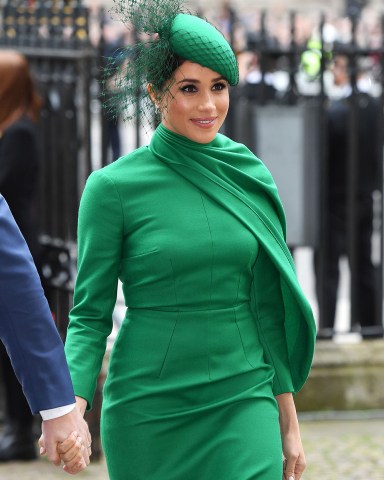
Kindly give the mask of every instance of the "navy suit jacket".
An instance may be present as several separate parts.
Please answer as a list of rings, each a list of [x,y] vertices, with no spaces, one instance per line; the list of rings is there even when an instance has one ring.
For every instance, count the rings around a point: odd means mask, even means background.
[[[6,348],[17,376],[33,413],[75,403],[74,393],[64,352],[63,343],[58,333],[42,288],[39,276],[26,243],[14,219],[4,198],[0,194],[0,337]]]

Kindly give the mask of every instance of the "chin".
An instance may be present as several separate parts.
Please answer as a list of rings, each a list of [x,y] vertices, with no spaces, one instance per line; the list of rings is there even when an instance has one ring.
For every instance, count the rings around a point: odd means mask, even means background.
[[[209,143],[214,140],[218,132],[216,130],[213,132],[199,132],[194,135],[190,136],[190,139],[198,143],[200,143],[204,144]]]

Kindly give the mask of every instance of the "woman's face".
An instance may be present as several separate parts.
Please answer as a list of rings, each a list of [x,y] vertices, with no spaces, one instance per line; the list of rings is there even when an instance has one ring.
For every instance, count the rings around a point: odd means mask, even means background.
[[[189,61],[185,62],[175,70],[174,75],[170,81],[170,86],[162,98],[160,104],[163,125],[168,129],[193,141],[204,144],[210,142],[214,139],[225,119],[229,108],[229,84],[225,78],[210,69]]]

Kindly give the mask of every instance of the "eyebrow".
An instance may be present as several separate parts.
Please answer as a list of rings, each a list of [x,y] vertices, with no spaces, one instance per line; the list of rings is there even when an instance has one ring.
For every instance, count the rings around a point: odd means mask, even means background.
[[[177,82],[177,84],[186,83],[201,83],[201,81],[197,79],[191,79],[185,78]],[[226,80],[225,77],[221,76],[213,79],[212,79],[211,83],[214,83],[221,80]]]

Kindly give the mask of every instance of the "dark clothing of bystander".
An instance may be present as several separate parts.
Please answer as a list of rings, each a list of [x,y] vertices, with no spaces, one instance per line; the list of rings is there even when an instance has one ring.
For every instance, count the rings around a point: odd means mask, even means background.
[[[320,317],[318,337],[332,338],[335,322],[339,276],[339,261],[342,256],[349,257],[348,202],[349,195],[348,178],[350,166],[350,136],[351,95],[331,101],[327,113],[328,158],[327,173],[327,216],[325,254],[323,269],[325,277],[323,295],[319,313]],[[377,100],[367,93],[359,92],[356,95],[357,122],[358,168],[356,197],[358,230],[356,272],[359,295],[356,301],[358,325],[351,325],[351,330],[360,330],[364,338],[368,327],[374,327],[378,321],[378,304],[377,273],[372,261],[373,207],[373,192],[380,189],[382,146],[380,130],[380,109]],[[318,277],[320,266],[320,253],[315,251],[315,268]],[[317,286],[319,299],[321,294],[318,281]]]

